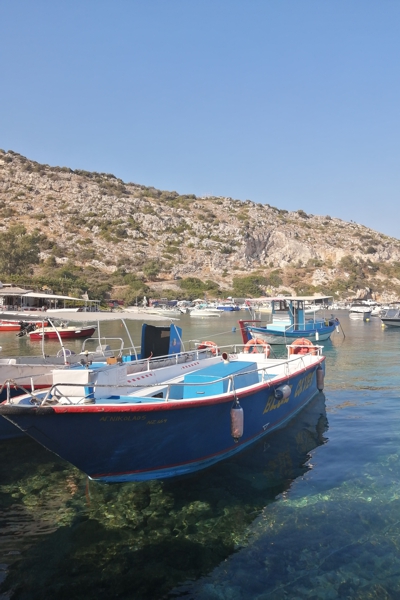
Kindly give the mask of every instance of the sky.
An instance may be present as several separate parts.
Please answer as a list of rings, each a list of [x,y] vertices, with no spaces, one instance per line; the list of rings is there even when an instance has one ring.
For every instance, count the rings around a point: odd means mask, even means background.
[[[138,0],[0,0],[0,149],[12,150],[40,163],[110,173],[127,181],[185,194],[224,196],[267,204],[280,208],[351,220],[400,239],[399,199],[400,185],[400,4],[399,0]]]

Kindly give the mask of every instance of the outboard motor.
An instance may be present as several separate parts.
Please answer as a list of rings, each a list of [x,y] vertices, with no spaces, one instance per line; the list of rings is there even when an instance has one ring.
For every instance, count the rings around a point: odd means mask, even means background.
[[[20,327],[20,332],[16,333],[16,337],[22,337],[26,335],[31,331],[32,331],[36,328],[35,324],[23,321],[19,321]]]

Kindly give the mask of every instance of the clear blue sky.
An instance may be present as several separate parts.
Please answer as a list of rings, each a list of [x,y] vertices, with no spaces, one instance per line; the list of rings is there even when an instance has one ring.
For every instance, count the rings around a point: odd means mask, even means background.
[[[226,196],[355,221],[400,239],[399,199],[400,183],[400,1],[392,0],[0,0],[0,147],[21,153],[38,162],[112,173],[125,180],[177,192]]]

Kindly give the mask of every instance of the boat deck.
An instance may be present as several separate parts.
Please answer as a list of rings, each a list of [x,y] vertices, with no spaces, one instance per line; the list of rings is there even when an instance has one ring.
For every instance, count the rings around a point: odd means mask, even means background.
[[[172,378],[154,385],[139,385],[127,394],[113,394],[95,398],[94,403],[104,405],[156,403],[167,401],[193,401],[218,395],[230,393],[233,389],[238,390],[254,385],[281,379],[290,376],[302,367],[306,368],[313,362],[318,362],[319,357],[310,354],[290,357],[289,361],[278,359],[267,359],[262,355],[256,355],[256,362],[248,360],[248,355],[243,354],[224,363],[220,362],[177,377]]]
[[[126,363],[113,365],[109,368],[102,363],[93,363],[90,367],[80,366],[69,369],[53,372],[53,386],[47,390],[35,391],[35,400],[40,404],[56,406],[96,405],[107,406],[162,403],[167,402],[190,402],[229,395],[236,391],[264,384],[287,380],[291,376],[319,363],[321,359],[321,354],[290,355],[288,359],[266,358],[265,354],[250,354],[242,353],[233,354],[226,360],[216,357],[205,360],[204,367],[195,363],[187,365],[177,365],[174,370],[168,367],[145,372],[133,382],[126,375]],[[22,405],[31,404],[31,395],[15,398],[13,403]]]

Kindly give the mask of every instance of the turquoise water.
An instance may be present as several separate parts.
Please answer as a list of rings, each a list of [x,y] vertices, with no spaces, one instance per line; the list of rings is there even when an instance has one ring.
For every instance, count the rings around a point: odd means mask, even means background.
[[[169,598],[235,600],[369,598],[400,598],[400,407],[399,330],[382,329],[379,320],[351,321],[338,311],[345,334],[335,333],[331,342],[324,342],[327,359],[326,389],[288,427],[272,435],[239,456],[194,476],[173,480],[109,486],[88,482],[84,475],[27,438],[0,443],[0,582],[0,598],[36,599],[93,598],[154,599]],[[227,315],[194,323],[186,316],[181,321],[185,339],[213,339],[222,344],[241,340],[238,332],[232,332],[239,315]],[[139,341],[140,323],[131,326],[135,341]],[[5,348],[4,333],[0,343]]]

